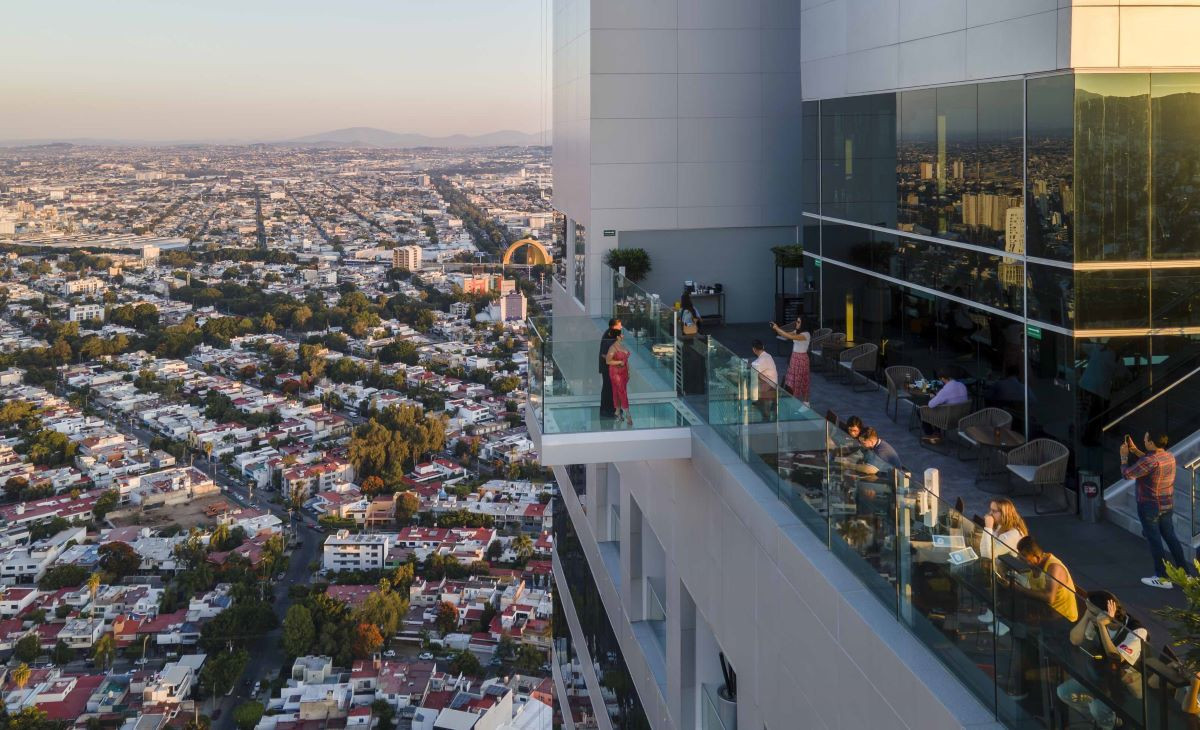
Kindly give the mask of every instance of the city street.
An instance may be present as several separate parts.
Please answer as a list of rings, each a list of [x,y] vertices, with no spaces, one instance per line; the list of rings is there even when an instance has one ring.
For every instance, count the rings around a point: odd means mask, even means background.
[[[219,701],[206,700],[202,710],[210,715],[219,707],[222,715],[212,725],[219,730],[234,727],[233,709],[243,702],[250,701],[252,688],[256,681],[262,681],[262,690],[257,699],[264,702],[271,692],[270,686],[275,677],[274,672],[284,661],[280,627],[255,639],[246,649],[250,655],[250,660],[230,695],[220,697]],[[312,575],[308,565],[319,558],[323,535],[299,519],[295,526],[301,546],[289,553],[289,564],[283,580],[273,583],[272,603],[281,624],[293,601],[289,595],[289,586],[308,583]],[[289,510],[256,494],[252,500],[243,481],[233,477],[221,463],[198,457],[192,462],[194,466],[212,477],[229,499],[243,506],[251,505],[270,511],[282,520],[287,531],[290,521]],[[155,435],[148,430],[131,425],[128,421],[107,413],[122,432],[137,439],[148,447]]]

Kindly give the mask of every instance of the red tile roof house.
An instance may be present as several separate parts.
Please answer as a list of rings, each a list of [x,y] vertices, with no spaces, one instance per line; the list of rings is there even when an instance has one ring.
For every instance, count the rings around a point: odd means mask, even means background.
[[[0,621],[0,651],[12,650],[20,639],[32,632],[32,628],[26,628],[24,619],[13,618]]]
[[[105,680],[105,674],[79,675],[59,675],[56,670],[50,670],[53,674],[36,680],[32,675],[24,690],[18,690],[23,696],[12,702],[12,694],[10,693],[9,711],[15,711],[26,706],[35,706],[46,714],[49,720],[59,722],[74,722],[85,713],[88,701]]]
[[[32,604],[41,594],[36,587],[21,587],[9,586],[0,588],[0,617],[12,617],[17,615]]]
[[[269,533],[261,533],[243,542],[240,546],[230,551],[209,553],[207,561],[222,567],[228,560],[230,555],[237,555],[247,560],[252,568],[260,565],[264,558],[264,548],[267,541],[273,536]]]
[[[361,606],[368,596],[377,591],[378,587],[374,585],[330,585],[325,592],[328,597],[344,604],[351,609]]]
[[[139,639],[142,625],[150,619],[145,619],[119,615],[112,621],[112,631],[115,643],[118,648],[128,647],[144,639],[147,635],[143,635],[143,639]]]
[[[429,690],[435,667],[432,662],[404,662],[376,659],[370,660],[356,660],[352,666],[351,679],[355,693],[373,695],[375,700],[384,700],[397,709],[410,705],[418,705]]]
[[[21,503],[0,506],[0,517],[7,525],[30,525],[50,520],[57,516],[68,520],[79,519],[85,521],[91,520],[93,506],[104,490],[97,489],[83,493],[77,498],[73,498],[69,495],[59,495]]]
[[[39,639],[39,643],[42,648],[46,650],[52,649],[58,641],[59,635],[63,630],[65,624],[42,624],[34,627]]]

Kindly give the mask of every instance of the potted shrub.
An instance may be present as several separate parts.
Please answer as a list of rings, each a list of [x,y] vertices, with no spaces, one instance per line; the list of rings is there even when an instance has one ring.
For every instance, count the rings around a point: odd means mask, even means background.
[[[625,270],[625,277],[631,281],[636,282],[641,281],[652,270],[649,254],[642,248],[615,248],[605,252],[604,263],[616,272],[623,266]]]
[[[776,266],[782,268],[804,268],[803,246],[798,244],[778,246],[771,249],[775,256]]]

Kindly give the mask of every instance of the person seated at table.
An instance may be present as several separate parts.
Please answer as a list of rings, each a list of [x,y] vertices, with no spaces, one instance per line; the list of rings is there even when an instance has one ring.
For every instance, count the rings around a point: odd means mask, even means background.
[[[845,432],[853,439],[858,439],[865,425],[861,418],[855,415],[853,415],[848,417],[845,423]]]
[[[1029,575],[1019,577],[1012,587],[1019,593],[1046,604],[1062,617],[1073,623],[1078,620],[1078,606],[1075,585],[1069,572],[1063,563],[1051,553],[1045,552],[1031,535],[1026,535],[1017,542],[1017,555],[1034,569]]]
[[[881,462],[896,469],[903,469],[903,465],[896,449],[880,437],[875,427],[866,426],[861,432],[858,438],[860,443],[865,448],[877,459]]]
[[[1028,527],[1010,498],[996,498],[990,502],[987,514],[983,517],[979,548],[980,558],[993,560],[993,567],[998,573],[1001,565],[998,560],[1001,556],[1014,553],[1019,541],[1029,533]],[[990,624],[994,619],[993,612],[988,608],[977,617],[982,624]],[[1008,627],[1004,627],[1000,633],[1005,633]]]
[[[1143,646],[1148,639],[1148,630],[1128,615],[1114,595],[1107,591],[1090,591],[1085,606],[1085,611],[1070,632],[1070,643],[1086,651],[1094,660],[1090,680],[1104,690],[1106,696],[1119,698],[1128,691],[1140,691],[1141,677],[1137,667]],[[1114,710],[1098,698],[1096,691],[1085,686],[1073,676],[1058,686],[1056,692],[1059,699],[1071,708],[1093,721],[1097,727],[1108,730],[1116,726],[1117,716]]]
[[[890,467],[897,469],[903,468],[898,452],[892,446],[882,439],[874,428],[869,426],[865,426],[859,431],[858,442],[865,450],[858,461],[850,457],[842,460],[846,464],[865,474],[875,474]]]
[[[754,357],[751,363],[751,368],[757,375],[757,397],[754,401],[765,421],[773,421],[777,404],[776,399],[778,377],[776,364],[773,357],[767,352],[761,340],[755,339],[751,347]]]
[[[944,405],[958,405],[969,401],[969,396],[966,386],[955,378],[954,374],[947,370],[941,370],[937,376],[943,385],[927,404],[931,409]],[[921,440],[931,443],[939,443],[942,437],[937,428],[926,421],[922,421],[922,426],[925,433]]]
[[[983,537],[980,544],[980,554],[982,558],[996,560],[1007,554],[1013,554],[1021,539],[1029,534],[1028,528],[1012,500],[1007,498],[997,498],[990,501],[988,511],[983,518]]]
[[[843,431],[834,429],[829,448],[839,449],[846,453],[856,450],[860,447],[859,438],[865,425],[860,417],[853,415],[846,420]]]
[[[889,478],[891,469],[903,469],[898,452],[889,444],[880,438],[876,430],[869,426],[863,426],[859,433],[858,442],[863,447],[863,451],[838,460],[849,469],[864,475],[864,479],[857,482],[855,502],[858,514],[863,516],[870,515],[877,518],[887,513],[891,503],[892,484]]]

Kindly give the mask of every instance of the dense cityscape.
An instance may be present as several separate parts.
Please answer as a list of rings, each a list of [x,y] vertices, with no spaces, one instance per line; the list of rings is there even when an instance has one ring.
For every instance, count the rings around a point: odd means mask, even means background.
[[[544,307],[548,268],[525,265],[528,238],[559,253],[547,148],[385,150],[279,146],[126,148],[49,145],[0,150],[0,436],[0,650],[10,655],[5,697],[8,716],[25,728],[296,727],[458,727],[464,717],[500,728],[549,728],[554,710],[549,672],[553,479],[540,465],[524,423],[526,318]]]

